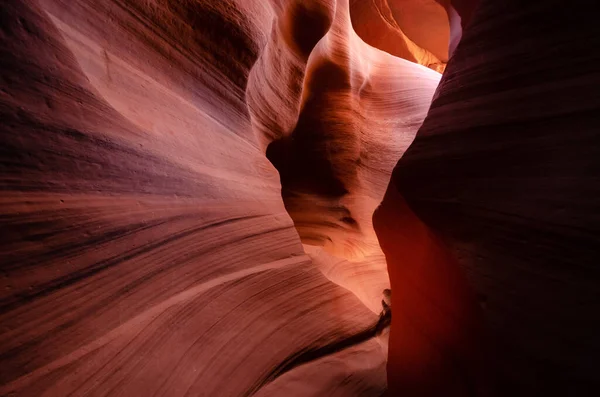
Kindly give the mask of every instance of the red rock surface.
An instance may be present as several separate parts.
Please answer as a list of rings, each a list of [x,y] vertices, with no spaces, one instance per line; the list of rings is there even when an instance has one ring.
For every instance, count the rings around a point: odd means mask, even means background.
[[[598,313],[600,309],[600,224],[598,203],[600,166],[600,95],[600,74],[597,51],[600,33],[591,2],[575,1],[567,9],[558,1],[483,1],[471,20],[458,47],[443,76],[436,97],[416,139],[395,168],[384,202],[375,216],[376,227],[390,270],[393,309],[388,370],[390,392],[399,395],[479,395],[490,390],[501,396],[596,396],[600,387],[596,364],[600,351]],[[479,300],[487,332],[482,332],[476,322],[479,315],[472,312],[469,293]],[[460,278],[460,271],[467,277],[471,293]]]
[[[565,9],[563,2],[482,1],[400,0],[14,0],[0,3],[0,260],[3,278],[0,296],[0,395],[27,396],[197,396],[380,396],[386,391],[392,396],[591,395],[598,385],[594,364],[599,351],[594,313],[598,311],[598,170],[598,67],[595,52],[600,34],[584,0]],[[384,292],[391,284],[392,328]],[[391,172],[420,130],[414,144]]]
[[[199,395],[216,396],[271,395],[380,395],[386,388],[387,337],[376,335],[383,290],[389,286],[385,262],[372,227],[371,215],[382,198],[392,169],[423,121],[440,74],[367,45],[353,32],[348,1],[247,1],[44,0],[1,3],[1,229],[2,288],[0,298],[0,395]]]

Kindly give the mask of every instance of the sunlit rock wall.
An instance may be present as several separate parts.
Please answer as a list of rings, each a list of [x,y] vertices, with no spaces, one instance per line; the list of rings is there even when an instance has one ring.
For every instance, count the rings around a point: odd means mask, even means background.
[[[0,4],[0,120],[0,207],[2,286],[0,294],[0,395],[30,396],[101,395],[236,396],[253,395],[381,395],[386,387],[387,340],[376,335],[383,289],[389,286],[385,263],[372,229],[371,214],[382,198],[393,166],[407,147],[426,114],[440,74],[415,62],[424,50],[413,43],[403,59],[365,44],[352,27],[362,22],[347,1],[281,1],[15,0]]]

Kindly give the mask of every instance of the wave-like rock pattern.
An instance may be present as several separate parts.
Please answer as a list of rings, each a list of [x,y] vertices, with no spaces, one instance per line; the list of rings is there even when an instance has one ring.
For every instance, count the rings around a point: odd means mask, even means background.
[[[1,4],[0,181],[2,192],[0,209],[2,281],[0,296],[0,395],[201,395],[216,396],[273,395],[380,395],[385,389],[386,344],[377,327],[383,289],[390,284],[372,226],[371,213],[382,198],[393,165],[406,148],[424,118],[440,74],[367,45],[353,31],[348,0],[280,1],[15,0]],[[314,261],[304,252],[301,242],[325,247]]]

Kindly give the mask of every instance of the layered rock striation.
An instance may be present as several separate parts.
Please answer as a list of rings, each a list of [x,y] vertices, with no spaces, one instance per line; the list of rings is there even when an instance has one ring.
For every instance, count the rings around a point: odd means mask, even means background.
[[[348,1],[186,1],[107,0],[103,1],[19,0],[1,4],[1,212],[0,395],[205,395],[218,396],[269,395],[380,395],[386,388],[387,341],[377,328],[383,290],[389,286],[385,262],[373,231],[371,214],[382,198],[392,169],[422,123],[440,76],[437,72],[369,46],[353,31],[356,15]]]

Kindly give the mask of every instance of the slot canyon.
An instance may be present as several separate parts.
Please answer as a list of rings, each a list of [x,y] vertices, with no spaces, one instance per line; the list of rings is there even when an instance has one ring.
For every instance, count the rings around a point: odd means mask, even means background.
[[[600,26],[594,0],[2,0],[0,8],[0,396],[64,396],[351,397],[600,396],[600,111]]]

